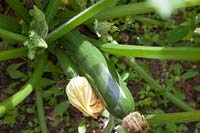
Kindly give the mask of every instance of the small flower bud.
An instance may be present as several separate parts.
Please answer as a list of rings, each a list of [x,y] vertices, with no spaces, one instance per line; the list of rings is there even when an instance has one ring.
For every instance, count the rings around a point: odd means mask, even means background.
[[[99,99],[97,97],[91,86],[88,81],[85,77],[79,77],[79,76],[70,80],[70,81],[66,87],[66,93],[68,97],[69,102],[75,107],[81,111],[85,116],[91,116],[95,118],[97,118],[99,113],[104,109],[104,107],[103,102]]]

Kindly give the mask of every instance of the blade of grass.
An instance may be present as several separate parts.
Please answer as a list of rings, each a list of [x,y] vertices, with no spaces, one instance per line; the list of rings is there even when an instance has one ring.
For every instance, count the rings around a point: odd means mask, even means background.
[[[55,16],[57,12],[59,4],[60,4],[61,0],[50,0],[45,14],[47,23],[49,24],[47,25],[52,24],[50,23],[54,20],[53,19]]]
[[[9,16],[1,14],[0,15],[0,28],[1,28],[14,32],[20,32],[21,31],[21,27],[17,22],[18,20],[14,17]]]
[[[37,88],[35,89],[36,99],[37,110],[39,122],[41,130],[42,133],[48,133],[48,131],[45,119],[45,114],[43,102],[42,97],[42,89],[41,88]]]
[[[100,1],[83,11],[82,12],[75,16],[71,19],[57,28],[53,31],[47,36],[47,42],[51,42],[55,40],[68,32],[73,29],[77,26],[84,22],[93,16],[97,13],[104,9],[104,8],[109,6],[113,4],[113,2],[119,1],[117,0],[102,0]]]
[[[172,94],[168,92],[167,91],[167,90],[158,84],[148,73],[143,70],[143,69],[136,61],[133,57],[126,57],[125,60],[126,64],[130,67],[136,70],[146,82],[148,82],[155,90],[156,91],[161,95],[165,97],[172,103],[181,109],[185,111],[195,111],[195,109],[194,109],[183,101],[179,99]]]
[[[27,48],[23,47],[21,48],[17,48],[6,50],[0,51],[0,61],[2,61],[16,58],[24,56],[27,54]]]
[[[22,17],[22,19],[28,23],[30,22],[31,18],[31,16],[30,16],[28,11],[22,4],[19,0],[5,0],[8,5],[15,11],[15,13]]]
[[[147,46],[143,46],[125,45],[119,45],[113,44],[107,43],[109,44],[104,44],[99,46],[101,50],[108,53],[123,56],[129,56],[146,58],[155,59],[162,59],[179,60],[198,61],[200,61],[200,48],[179,47],[174,48],[172,47],[165,47]]]
[[[190,112],[186,112],[174,113],[158,114],[148,115],[146,118],[148,122],[150,125],[157,124],[175,123],[185,122],[189,122],[200,121],[200,111],[194,111]]]
[[[0,37],[4,37],[5,38],[14,40],[23,42],[24,41],[27,39],[29,38],[23,35],[17,34],[18,33],[11,32],[7,30],[0,28]]]
[[[47,54],[45,53],[43,54],[39,57],[38,62],[34,71],[31,77],[21,89],[9,98],[0,103],[0,117],[7,111],[13,108],[24,100],[32,91],[34,87],[36,87],[38,82],[39,82],[44,71],[45,66],[47,61]]]
[[[142,14],[146,13],[155,12],[155,9],[151,6],[153,5],[148,4],[148,2],[140,2],[142,3],[137,3],[125,5],[117,6],[112,7],[108,8],[106,12],[101,12],[92,17],[92,18],[88,21],[93,22],[95,18],[96,19],[101,20],[113,18],[126,16],[133,15]],[[198,6],[200,5],[200,1],[198,0],[183,0],[178,2],[180,2],[180,4],[176,4],[178,5],[174,8],[182,8],[189,7]]]

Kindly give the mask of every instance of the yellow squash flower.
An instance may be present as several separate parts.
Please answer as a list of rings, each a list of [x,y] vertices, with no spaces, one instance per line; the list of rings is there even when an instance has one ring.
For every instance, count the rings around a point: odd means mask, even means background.
[[[68,97],[69,102],[75,107],[81,111],[85,116],[91,116],[95,118],[97,118],[99,114],[104,108],[103,102],[99,99],[97,97],[91,86],[88,81],[85,77],[79,77],[79,76],[70,80],[70,81],[66,87],[66,93]]]

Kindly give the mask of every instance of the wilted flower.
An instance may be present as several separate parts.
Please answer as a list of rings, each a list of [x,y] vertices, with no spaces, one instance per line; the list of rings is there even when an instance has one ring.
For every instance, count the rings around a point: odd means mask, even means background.
[[[104,108],[103,102],[99,99],[97,97],[91,86],[88,81],[85,77],[79,77],[79,76],[70,80],[70,81],[66,87],[66,93],[68,97],[69,102],[75,107],[81,111],[85,116],[91,116],[95,118],[97,118],[98,115]]]

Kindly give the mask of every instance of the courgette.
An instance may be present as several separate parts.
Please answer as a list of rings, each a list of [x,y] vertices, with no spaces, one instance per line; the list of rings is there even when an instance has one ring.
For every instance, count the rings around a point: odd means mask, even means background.
[[[66,50],[66,52],[70,58],[71,60],[77,67],[81,73],[83,75],[87,77],[95,92],[104,102],[105,105],[108,111],[114,116],[121,119],[127,115],[131,112],[134,111],[134,101],[132,96],[128,89],[124,84],[123,81],[110,71],[109,68],[108,64],[102,53],[94,46],[82,36],[78,33],[74,31],[69,32],[66,36],[65,34],[59,41],[61,45],[62,44]]]
[[[52,48],[51,46],[49,49],[56,57],[57,57],[58,61],[69,81],[69,82],[66,87],[66,92],[68,99],[68,100],[73,106],[79,110],[86,116],[91,116],[96,119],[100,113],[104,108],[104,105],[102,101],[98,98],[97,97],[94,91],[91,86],[86,77],[83,76],[79,76],[79,72],[69,58],[64,51],[57,47]]]

